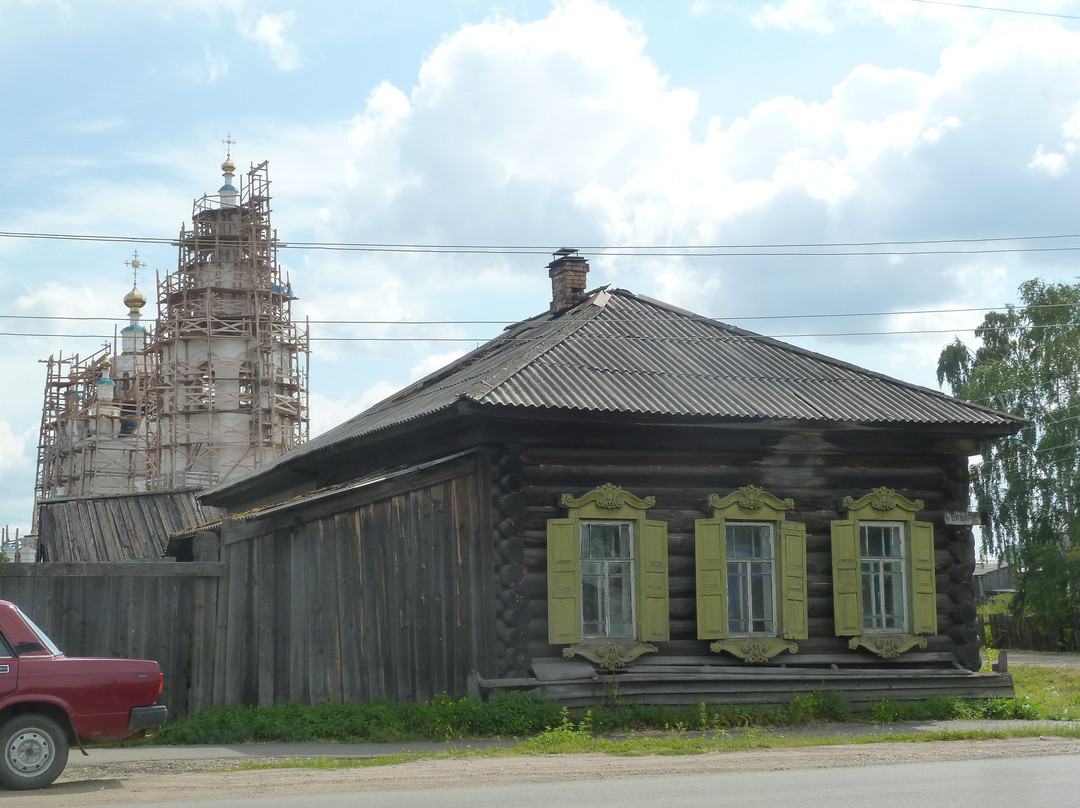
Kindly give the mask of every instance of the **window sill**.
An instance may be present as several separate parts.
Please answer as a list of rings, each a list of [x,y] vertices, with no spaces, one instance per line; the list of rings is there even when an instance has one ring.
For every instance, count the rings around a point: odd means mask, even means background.
[[[654,645],[640,642],[634,639],[615,640],[607,639],[594,639],[587,640],[580,644],[563,648],[563,656],[569,658],[577,655],[597,664],[608,670],[615,670],[623,667],[645,653],[657,653],[658,649]]]
[[[710,645],[710,650],[715,653],[727,652],[749,663],[764,663],[786,650],[793,654],[798,652],[798,645],[794,641],[777,638],[758,638],[747,637],[717,640]]]
[[[852,637],[849,641],[849,648],[853,650],[861,647],[872,652],[885,659],[893,659],[898,657],[903,653],[917,646],[922,649],[927,648],[927,639],[922,636],[896,633],[898,634],[867,634]]]

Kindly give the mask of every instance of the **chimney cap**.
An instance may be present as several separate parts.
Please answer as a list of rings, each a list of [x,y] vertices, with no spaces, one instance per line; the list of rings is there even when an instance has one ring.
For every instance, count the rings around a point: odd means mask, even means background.
[[[575,248],[563,247],[558,250],[552,254],[558,258],[564,258],[568,256],[576,254],[579,251]]]

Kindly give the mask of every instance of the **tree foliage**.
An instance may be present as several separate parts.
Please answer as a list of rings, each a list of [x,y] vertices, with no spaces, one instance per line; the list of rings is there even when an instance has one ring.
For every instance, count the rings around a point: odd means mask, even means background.
[[[1011,565],[1018,577],[1017,612],[1028,615],[1044,629],[1071,629],[1074,643],[1080,636],[1080,383],[1080,284],[1050,284],[1038,279],[1025,282],[1018,291],[1023,305],[988,314],[975,333],[980,344],[973,355],[959,339],[942,349],[938,365],[938,383],[948,382],[954,395],[1022,417],[1030,422],[1018,434],[983,444],[981,461],[972,466],[972,482],[978,508],[984,515],[983,548]]]

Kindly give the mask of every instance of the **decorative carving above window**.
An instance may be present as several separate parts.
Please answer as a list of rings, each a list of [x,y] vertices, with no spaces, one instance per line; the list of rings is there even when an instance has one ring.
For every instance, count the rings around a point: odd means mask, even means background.
[[[571,509],[578,509],[589,504],[593,504],[598,508],[606,510],[618,510],[626,505],[639,510],[644,510],[655,506],[655,497],[649,496],[643,499],[613,484],[608,483],[602,485],[579,498],[575,498],[570,494],[562,494],[561,504]]]
[[[609,671],[613,671],[623,667],[645,653],[657,653],[658,649],[652,644],[630,640],[625,642],[611,641],[592,642],[588,641],[580,645],[571,646],[563,648],[563,657],[570,658],[576,655],[581,656]]]
[[[885,487],[879,487],[856,500],[850,496],[844,497],[842,504],[844,508],[853,512],[851,517],[857,517],[859,512],[869,508],[873,511],[886,512],[898,509],[912,513],[923,510],[924,504],[922,499],[910,500],[892,489]]]
[[[753,639],[747,638],[720,639],[710,645],[710,650],[715,653],[726,651],[740,658],[749,663],[764,663],[786,650],[790,653],[794,654],[798,652],[798,645],[794,641],[776,638]]]
[[[757,511],[763,508],[770,508],[776,511],[785,511],[794,508],[794,499],[788,498],[782,500],[759,487],[752,485],[748,485],[724,497],[714,494],[709,495],[708,503],[711,507],[722,510],[726,509],[735,504],[746,511]]]

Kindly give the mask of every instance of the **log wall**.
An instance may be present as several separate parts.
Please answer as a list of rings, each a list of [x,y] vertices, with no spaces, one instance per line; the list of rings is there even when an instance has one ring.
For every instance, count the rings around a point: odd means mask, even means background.
[[[515,469],[517,490],[513,513],[500,522],[500,574],[514,585],[513,606],[501,616],[497,651],[500,677],[529,677],[529,659],[557,656],[561,649],[547,643],[546,520],[566,515],[558,500],[563,492],[578,496],[604,483],[614,483],[635,494],[657,498],[648,517],[668,523],[671,642],[662,644],[656,659],[669,655],[709,658],[708,642],[696,639],[694,520],[713,517],[706,498],[752,484],[796,503],[787,518],[807,525],[809,640],[799,641],[800,655],[816,656],[820,663],[858,666],[888,664],[868,652],[848,650],[847,639],[834,636],[830,522],[847,516],[841,505],[844,496],[858,497],[882,485],[926,504],[917,518],[934,524],[937,566],[938,634],[929,638],[928,649],[907,651],[903,663],[977,670],[980,664],[973,591],[974,540],[970,529],[944,525],[943,510],[968,510],[967,459],[971,441],[862,429],[785,431],[739,428],[702,430],[654,429],[621,430],[560,428],[557,443],[547,434],[520,435],[501,449],[498,464]]]

